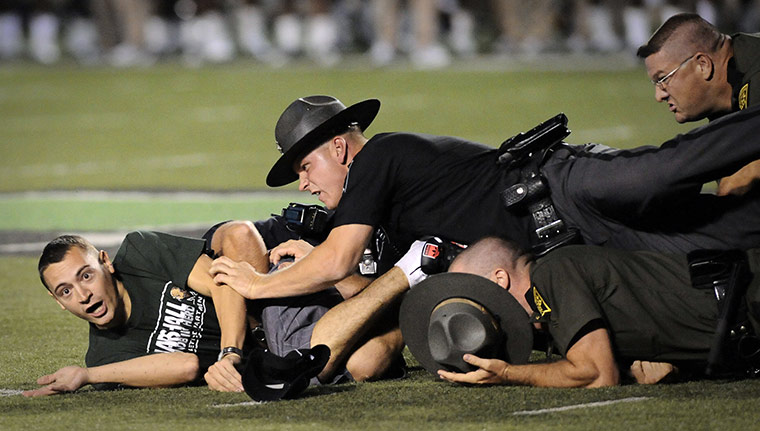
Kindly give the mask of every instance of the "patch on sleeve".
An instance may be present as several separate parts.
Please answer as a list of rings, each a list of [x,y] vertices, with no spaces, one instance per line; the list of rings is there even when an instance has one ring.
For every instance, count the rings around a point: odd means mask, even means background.
[[[544,317],[546,314],[552,312],[550,307],[543,298],[538,291],[537,287],[534,285],[532,289],[533,293],[533,299],[535,306],[535,308],[540,316],[540,317]]]
[[[738,96],[738,105],[740,110],[746,109],[748,105],[749,83],[746,83],[741,89]]]

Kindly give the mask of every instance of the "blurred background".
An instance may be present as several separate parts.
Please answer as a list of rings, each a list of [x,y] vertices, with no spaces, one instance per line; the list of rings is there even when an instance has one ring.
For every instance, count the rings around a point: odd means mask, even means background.
[[[313,94],[332,94],[348,105],[367,98],[380,98],[382,110],[367,132],[408,131],[457,136],[494,146],[562,111],[569,117],[570,143],[598,142],[620,148],[659,144],[696,126],[676,124],[666,106],[654,102],[654,90],[635,51],[670,14],[695,10],[726,32],[757,31],[760,0],[695,1],[533,0],[0,0],[0,254],[38,253],[45,242],[61,232],[113,232],[107,243],[116,246],[127,230],[143,228],[198,234],[217,221],[235,218],[257,220],[278,212],[290,202],[314,202],[291,186],[270,190],[263,180],[278,155],[274,143],[274,125],[281,112],[296,98]]]
[[[347,57],[361,56],[370,66],[381,67],[403,63],[422,69],[446,67],[456,60],[482,56],[533,56],[557,52],[592,53],[634,52],[665,18],[680,11],[696,12],[728,33],[739,31],[755,32],[759,29],[760,0],[648,0],[632,1],[610,0],[177,0],[1,0],[0,5],[0,63],[26,59],[48,65],[71,59],[82,65],[108,65],[117,67],[148,66],[164,61],[177,59],[189,66],[229,62],[239,58],[248,58],[275,67],[283,67],[293,60],[306,59],[321,67],[336,67]]]

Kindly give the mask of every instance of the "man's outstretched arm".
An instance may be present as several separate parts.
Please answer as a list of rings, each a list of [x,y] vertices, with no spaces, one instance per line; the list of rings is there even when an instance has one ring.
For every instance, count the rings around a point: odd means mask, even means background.
[[[619,381],[619,374],[612,350],[607,330],[600,328],[586,334],[568,350],[566,358],[555,362],[538,364],[512,365],[497,359],[484,359],[471,355],[465,355],[465,361],[480,368],[468,373],[456,373],[439,370],[439,377],[452,382],[475,384],[501,384],[552,387],[596,387],[617,385]]]
[[[168,387],[191,383],[199,377],[199,365],[197,356],[190,353],[177,352],[173,353],[161,353],[149,355],[95,367],[85,368],[77,366],[70,366],[62,368],[54,373],[40,377],[36,382],[45,387],[23,392],[24,396],[41,396],[58,394],[75,391],[88,384],[114,383],[132,387]]]

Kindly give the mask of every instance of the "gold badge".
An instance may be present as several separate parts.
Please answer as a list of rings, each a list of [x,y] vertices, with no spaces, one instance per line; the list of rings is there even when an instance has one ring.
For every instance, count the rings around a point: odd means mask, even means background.
[[[536,287],[537,286],[533,286],[533,297],[536,308],[541,317],[542,317],[547,313],[551,312],[551,308],[549,306],[539,293]]]
[[[742,110],[748,107],[748,97],[749,83],[746,83],[741,89],[739,93],[738,100],[739,109]]]

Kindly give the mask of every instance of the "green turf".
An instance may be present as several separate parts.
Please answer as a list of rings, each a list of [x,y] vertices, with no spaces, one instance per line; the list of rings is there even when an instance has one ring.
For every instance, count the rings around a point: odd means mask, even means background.
[[[238,195],[234,196],[224,195],[195,197],[149,196],[126,197],[105,195],[86,199],[79,198],[75,195],[39,197],[11,196],[0,199],[0,214],[6,215],[0,219],[0,230],[52,230],[59,229],[83,231],[119,229],[158,228],[165,226],[197,224],[211,225],[219,221],[231,219],[259,220],[266,218],[274,212],[278,213],[290,202],[317,202],[307,194],[291,192],[286,194],[262,194],[254,196]]]
[[[482,70],[461,68],[434,72],[356,69],[332,71],[303,68],[276,70],[242,64],[194,69],[169,64],[147,69],[124,70],[100,68],[13,66],[0,70],[0,191],[63,189],[132,189],[136,188],[227,189],[263,189],[265,174],[277,156],[273,135],[274,125],[281,111],[296,97],[322,93],[333,94],[349,104],[374,96],[384,103],[377,119],[368,130],[368,136],[381,131],[406,130],[459,136],[493,145],[563,110],[569,117],[573,143],[596,141],[622,147],[645,144],[658,144],[689,127],[676,125],[664,106],[654,104],[652,88],[641,65],[605,71],[501,71],[497,62]]]
[[[648,387],[633,385],[594,390],[550,389],[511,387],[467,388],[437,381],[423,371],[414,368],[409,378],[398,381],[342,385],[309,389],[301,399],[256,405],[218,407],[250,401],[244,394],[215,393],[204,387],[152,390],[130,390],[114,392],[97,392],[86,389],[74,394],[27,400],[19,395],[0,396],[0,430],[139,429],[183,431],[218,429],[295,430],[523,430],[561,429],[566,430],[614,429],[637,430],[757,430],[757,406],[760,401],[760,381],[690,383]],[[61,309],[50,299],[36,277],[33,258],[0,258],[0,302],[3,306],[0,316],[0,389],[32,389],[36,378],[63,366],[82,363],[87,341],[87,325]],[[640,401],[535,415],[513,415],[518,412],[630,398],[648,397]]]
[[[244,63],[189,70],[170,63],[149,69],[119,70],[104,68],[42,67],[25,64],[0,67],[0,191],[118,189],[264,190],[264,177],[274,159],[273,128],[278,115],[295,97],[326,92],[351,103],[373,96],[382,99],[383,107],[367,135],[382,131],[405,130],[462,136],[494,146],[562,110],[570,117],[571,143],[594,141],[621,147],[660,143],[692,126],[677,126],[664,106],[654,104],[653,91],[641,67],[615,64],[603,71],[583,71],[583,59],[558,58],[550,71],[491,63],[481,67],[460,64],[449,70],[433,72],[351,69],[332,71],[301,67],[275,70]],[[654,387],[627,386],[598,390],[569,390],[503,387],[469,388],[440,383],[416,369],[408,380],[310,389],[302,399],[254,406],[213,407],[247,401],[246,395],[213,393],[204,388],[107,392],[82,391],[78,394],[30,400],[17,396],[0,396],[0,430],[33,429],[154,429],[159,430],[268,429],[428,429],[461,430],[504,429],[610,429],[649,430],[756,429],[760,381],[691,383]],[[32,258],[0,258],[0,389],[30,389],[37,377],[69,364],[81,364],[87,341],[87,325],[59,309],[40,286]],[[151,200],[80,199],[11,195],[0,198],[0,229],[101,229],[211,222],[228,218],[259,218],[278,210],[291,199],[276,197],[258,204],[256,199],[182,200],[159,198]],[[513,412],[627,398],[650,397],[643,401],[531,416],[514,416]]]

